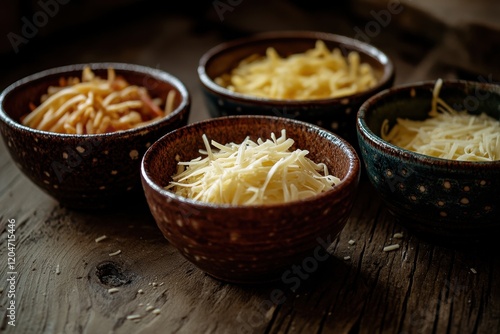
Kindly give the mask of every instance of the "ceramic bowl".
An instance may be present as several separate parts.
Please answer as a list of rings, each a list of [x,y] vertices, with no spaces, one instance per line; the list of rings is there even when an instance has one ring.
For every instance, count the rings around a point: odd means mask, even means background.
[[[209,50],[202,56],[198,67],[198,71],[209,112],[212,117],[231,115],[266,115],[297,119],[320,126],[341,136],[352,144],[357,145],[355,121],[356,113],[362,103],[369,97],[393,84],[395,71],[391,60],[380,50],[366,43],[350,38],[329,33],[306,31],[285,31],[281,32],[269,32],[220,44]],[[259,54],[264,55],[267,47],[274,47],[281,56],[287,56],[291,54],[303,52],[314,47],[317,40],[323,40],[329,49],[339,48],[345,57],[349,51],[358,51],[361,61],[370,64],[374,69],[379,80],[376,86],[368,90],[345,97],[310,100],[282,100],[254,97],[233,92],[215,83],[214,79],[224,73],[228,73],[243,59],[253,54]]]
[[[371,98],[362,105],[358,114],[357,127],[362,157],[370,180],[389,209],[400,223],[422,237],[445,243],[468,243],[481,240],[488,236],[497,235],[492,232],[498,231],[500,224],[500,161],[488,162],[472,162],[458,161],[436,158],[408,151],[385,141],[380,136],[382,123],[386,118],[392,127],[397,117],[421,120],[427,118],[431,107],[432,93],[435,82],[423,82],[401,86],[384,91]],[[483,112],[500,120],[500,86],[476,82],[458,81],[445,81],[439,96],[451,106],[475,114]]]
[[[190,108],[190,97],[186,88],[178,79],[162,71],[137,65],[116,63],[95,63],[90,65],[95,74],[106,78],[107,67],[113,67],[118,75],[122,76],[131,83],[146,87],[152,96],[165,98],[169,90],[173,89],[178,92],[175,102],[175,110],[168,116],[147,125],[129,130],[102,134],[78,135],[57,133],[37,130],[20,124],[20,117],[29,111],[28,106],[30,102],[37,103],[50,85],[57,85],[60,77],[81,76],[82,68],[88,64],[73,65],[50,69],[27,77],[16,82],[5,89],[0,96],[0,129],[5,143],[13,160],[23,173],[34,183],[65,206],[82,209],[97,209],[111,206],[135,195],[143,196],[140,181],[140,163],[143,154],[152,143],[168,132],[187,124]]]
[[[295,262],[300,266],[305,259],[312,259],[318,253],[324,261],[325,251],[320,248],[331,243],[344,226],[351,210],[360,172],[360,164],[356,153],[350,145],[339,137],[316,126],[290,119],[261,116],[233,116],[213,119],[189,125],[166,135],[150,147],[143,158],[142,169],[142,180],[150,210],[163,234],[186,258],[208,274],[225,281],[243,283],[252,283],[279,279]],[[317,162],[324,162],[329,168],[330,173],[339,177],[342,181],[332,189],[307,199],[283,204],[240,206],[210,204],[182,197],[164,189],[178,169],[176,155],[182,161],[188,161],[199,156],[198,150],[204,148],[202,134],[220,143],[241,142],[248,136],[254,140],[258,138],[270,138],[271,133],[279,134],[285,128],[288,137],[294,139],[297,147],[309,151],[309,158]]]

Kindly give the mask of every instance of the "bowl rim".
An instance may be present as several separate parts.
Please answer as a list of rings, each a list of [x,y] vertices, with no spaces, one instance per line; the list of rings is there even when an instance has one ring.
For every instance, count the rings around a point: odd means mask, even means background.
[[[386,97],[405,92],[411,92],[411,90],[429,88],[431,93],[434,87],[436,80],[425,80],[411,83],[400,84],[384,90],[368,98],[359,108],[356,119],[356,125],[359,141],[361,141],[361,137],[372,146],[374,146],[385,154],[426,165],[430,165],[442,167],[450,167],[464,169],[469,169],[472,167],[480,167],[491,169],[496,169],[500,168],[500,160],[488,161],[463,161],[440,158],[422,154],[405,149],[391,143],[383,139],[372,131],[368,126],[365,120],[374,109],[373,107]],[[452,79],[443,79],[443,89],[446,85],[460,88],[464,88],[468,86],[475,87],[480,87],[484,89],[496,89],[500,96],[500,85],[489,83],[485,83],[466,80]]]
[[[154,128],[166,122],[170,122],[190,107],[191,103],[191,97],[188,90],[181,80],[169,73],[159,69],[137,64],[116,62],[91,62],[85,63],[72,64],[46,69],[24,77],[12,83],[3,90],[0,95],[0,121],[12,128],[19,129],[23,131],[45,136],[51,136],[61,138],[77,138],[81,139],[96,138],[127,137],[142,133],[150,128]],[[45,77],[59,74],[63,75],[68,72],[77,71],[81,71],[85,66],[89,66],[93,70],[103,70],[112,67],[117,71],[132,72],[143,74],[146,78],[148,77],[167,82],[174,86],[179,92],[181,96],[181,104],[168,115],[145,125],[129,129],[110,132],[99,134],[70,134],[41,130],[24,125],[16,121],[5,111],[3,106],[5,98],[17,89],[34,81],[43,81]]]
[[[360,179],[361,169],[361,165],[360,160],[355,150],[347,141],[335,134],[321,127],[302,121],[273,116],[257,115],[234,115],[208,119],[189,124],[166,134],[150,146],[142,157],[141,164],[141,178],[154,191],[162,196],[174,201],[192,205],[201,209],[214,209],[231,210],[254,209],[271,210],[288,207],[292,205],[312,203],[340,192],[349,187],[354,183],[358,183]],[[149,158],[161,143],[179,132],[213,123],[222,123],[229,120],[235,123],[243,119],[249,120],[254,119],[260,119],[279,120],[286,123],[294,123],[307,128],[311,132],[316,132],[320,137],[330,141],[333,139],[340,143],[341,148],[346,154],[349,161],[349,167],[345,177],[341,181],[341,182],[330,189],[314,196],[299,200],[281,203],[268,204],[248,205],[217,204],[195,200],[182,196],[178,195],[171,191],[165,189],[152,180],[149,172],[146,167]]]
[[[224,42],[214,46],[204,53],[200,59],[197,71],[200,81],[205,88],[219,95],[236,100],[249,103],[265,103],[274,106],[281,106],[284,104],[290,104],[300,106],[304,106],[312,104],[326,105],[331,104],[348,104],[349,100],[361,98],[372,95],[377,91],[391,82],[395,76],[395,67],[388,55],[378,48],[372,45],[353,38],[341,35],[319,31],[299,30],[284,30],[282,31],[272,31],[254,34],[250,36]],[[301,39],[320,40],[337,43],[349,50],[352,49],[360,53],[364,53],[378,61],[384,68],[382,76],[375,86],[369,89],[353,94],[339,97],[305,100],[283,99],[274,99],[248,95],[234,92],[215,83],[215,81],[207,74],[206,67],[209,62],[220,54],[228,50],[235,49],[243,45],[256,43],[266,41],[272,41],[277,39],[286,40]]]

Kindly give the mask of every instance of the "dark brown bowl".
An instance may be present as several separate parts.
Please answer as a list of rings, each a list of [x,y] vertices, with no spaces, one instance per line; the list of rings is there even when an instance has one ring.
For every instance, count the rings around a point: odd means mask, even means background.
[[[280,279],[294,263],[299,265],[309,258],[313,259],[318,253],[325,254],[321,247],[331,243],[344,226],[351,210],[360,172],[359,160],[354,150],[348,143],[331,133],[313,125],[284,118],[260,116],[234,116],[213,119],[186,126],[168,134],[152,145],[143,158],[142,169],[142,182],[150,209],[162,233],[188,260],[210,275],[226,281],[247,283]],[[181,161],[188,161],[199,156],[199,149],[204,147],[202,139],[203,134],[220,143],[241,142],[249,135],[251,139],[270,138],[271,133],[279,134],[285,128],[288,137],[294,139],[297,147],[309,151],[309,158],[317,162],[324,162],[332,174],[337,176],[343,181],[331,190],[307,199],[283,204],[243,206],[217,205],[191,200],[164,189],[177,169],[177,154]]]
[[[168,116],[148,125],[129,130],[103,134],[83,135],[64,134],[37,130],[20,124],[20,117],[29,111],[28,106],[30,102],[37,103],[50,85],[58,85],[59,77],[80,76],[85,64],[72,65],[51,69],[29,76],[14,83],[5,89],[0,96],[0,129],[4,140],[13,159],[22,172],[34,183],[65,206],[82,209],[99,209],[121,203],[125,200],[142,194],[140,182],[140,164],[142,156],[149,146],[166,133],[187,124],[190,108],[190,97],[186,88],[178,79],[162,71],[138,65],[115,63],[88,64],[97,75],[106,76],[107,67],[112,67],[130,83],[146,87],[152,96],[164,98],[170,89],[176,90],[175,110]]]
[[[347,37],[323,32],[303,31],[281,31],[277,32],[269,32],[220,44],[209,50],[201,57],[198,69],[199,76],[210,115],[216,117],[231,115],[266,115],[297,119],[320,126],[341,136],[352,144],[357,145],[355,120],[357,111],[361,105],[367,98],[384,89],[393,85],[395,73],[394,66],[388,57],[380,50],[369,44]],[[285,100],[269,99],[245,95],[231,91],[215,83],[214,79],[224,73],[230,72],[243,59],[253,54],[259,54],[264,55],[268,47],[274,47],[280,55],[285,56],[296,53],[301,53],[314,47],[317,40],[323,40],[329,49],[339,48],[345,57],[350,51],[358,51],[361,61],[370,64],[374,69],[379,80],[376,86],[368,90],[345,97],[310,100]]]
[[[393,125],[398,117],[419,120],[426,119],[431,108],[432,94],[435,82],[428,81],[399,86],[382,92],[371,98],[360,107],[357,123],[360,149],[369,179],[391,212],[401,224],[408,228],[414,233],[426,239],[443,244],[468,245],[497,237],[500,230],[500,161],[484,162],[458,161],[436,158],[409,151],[394,145],[382,139],[380,134],[382,122],[386,119]],[[444,80],[439,96],[451,106],[475,115],[483,112],[496,119],[500,119],[500,85],[466,81]]]

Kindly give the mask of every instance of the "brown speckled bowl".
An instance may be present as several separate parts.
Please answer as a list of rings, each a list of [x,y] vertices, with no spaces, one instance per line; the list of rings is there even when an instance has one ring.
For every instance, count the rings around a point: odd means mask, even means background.
[[[187,126],[168,134],[152,145],[143,158],[142,169],[142,182],[150,209],[162,233],[187,259],[209,274],[225,281],[246,283],[280,279],[294,263],[300,265],[308,258],[312,259],[322,246],[332,242],[344,226],[351,210],[360,174],[359,160],[354,150],[348,143],[331,133],[313,125],[284,118],[261,116],[234,116],[212,119]],[[199,149],[204,148],[202,134],[220,143],[241,142],[249,135],[251,139],[270,138],[271,133],[279,134],[282,129],[286,129],[288,137],[294,139],[297,148],[309,150],[309,158],[317,162],[324,162],[329,168],[330,173],[341,178],[342,182],[331,190],[305,200],[281,204],[244,206],[216,205],[184,198],[162,188],[170,182],[177,169],[176,155],[180,156],[181,161],[188,161],[199,156]]]
[[[201,57],[198,68],[198,73],[208,108],[212,117],[232,115],[268,115],[296,119],[317,125],[338,134],[352,144],[357,145],[355,120],[357,111],[362,103],[369,97],[393,84],[395,72],[392,62],[382,51],[369,44],[347,37],[328,33],[311,31],[275,31],[258,34],[247,38],[230,41],[216,46],[209,50]],[[215,83],[214,79],[224,73],[228,73],[243,59],[253,54],[259,54],[264,55],[268,47],[274,47],[282,57],[297,53],[301,53],[314,47],[317,40],[323,40],[329,49],[339,48],[344,56],[351,51],[359,52],[361,61],[370,64],[374,69],[379,80],[376,86],[368,90],[344,97],[312,100],[284,100],[270,99],[245,95],[231,91]]]
[[[51,69],[29,76],[14,83],[5,89],[0,96],[0,129],[5,143],[15,163],[28,178],[46,192],[66,206],[81,209],[98,209],[118,204],[142,193],[140,182],[140,164],[142,156],[149,146],[164,134],[187,124],[190,108],[190,97],[186,88],[178,79],[162,71],[138,65],[114,63],[89,64],[96,74],[105,77],[107,68],[112,67],[130,83],[146,87],[152,96],[164,98],[170,89],[174,89],[178,92],[173,113],[166,117],[148,125],[134,129],[104,134],[86,135],[63,134],[37,130],[20,124],[20,117],[29,111],[28,104],[32,102],[38,104],[41,96],[50,85],[58,85],[59,77],[81,76],[81,71],[86,64],[72,65]]]

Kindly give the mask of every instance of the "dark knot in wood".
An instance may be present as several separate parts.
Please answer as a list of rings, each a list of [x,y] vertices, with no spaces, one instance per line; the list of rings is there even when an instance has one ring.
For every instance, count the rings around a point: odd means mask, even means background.
[[[107,286],[112,287],[117,287],[131,282],[131,278],[121,267],[121,266],[114,262],[108,261],[100,263],[96,267],[96,275],[101,283]]]

